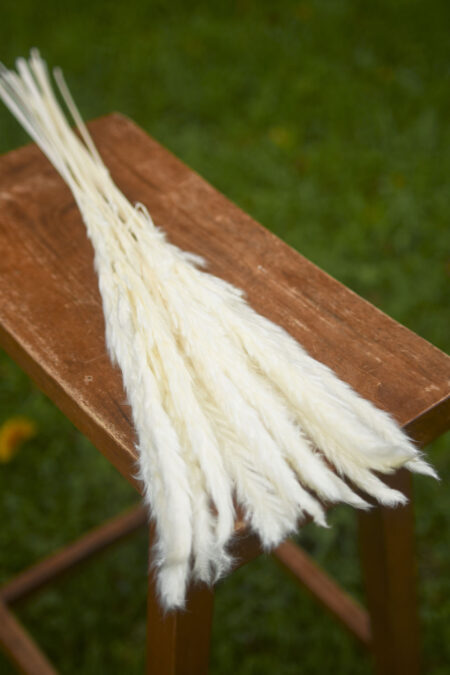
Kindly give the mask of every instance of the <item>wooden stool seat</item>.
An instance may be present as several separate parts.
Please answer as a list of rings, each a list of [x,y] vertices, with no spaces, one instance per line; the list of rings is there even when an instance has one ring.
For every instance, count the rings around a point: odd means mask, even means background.
[[[174,244],[206,257],[210,271],[244,289],[254,308],[285,328],[317,359],[327,364],[362,395],[390,413],[421,445],[429,442],[448,429],[450,359],[432,345],[399,324],[312,264],[243,212],[129,120],[116,113],[90,123],[91,134],[115,181],[131,202],[143,202]],[[30,145],[0,157],[0,344],[79,429],[136,488],[134,434],[119,371],[111,365],[105,349],[103,313],[93,263],[93,252],[78,210],[67,187],[36,146]],[[363,555],[373,636],[363,632],[373,648],[380,673],[417,673],[417,647],[410,638],[417,634],[417,612],[415,606],[411,508],[380,509],[361,516]],[[189,614],[177,613],[163,617],[159,613],[150,578],[149,607],[149,673],[206,673],[213,592],[199,588],[191,590]],[[258,542],[237,522],[239,553],[245,562],[259,553]],[[0,614],[7,612],[9,631],[14,620],[6,605],[13,600],[7,585],[0,593]],[[408,491],[409,475],[400,471],[391,481]],[[10,655],[24,668],[19,651],[9,646]],[[130,524],[131,529],[144,522],[142,514]],[[26,672],[43,673],[48,671],[30,666]],[[9,640],[0,627],[0,644]],[[378,595],[384,589],[383,603]]]

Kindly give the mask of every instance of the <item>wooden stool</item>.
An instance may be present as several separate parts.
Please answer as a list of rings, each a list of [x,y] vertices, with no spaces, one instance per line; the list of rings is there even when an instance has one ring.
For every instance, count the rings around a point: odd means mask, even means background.
[[[325,363],[364,396],[394,415],[407,432],[423,446],[448,429],[450,360],[442,352],[391,319],[326,274],[249,217],[125,117],[114,114],[91,123],[93,137],[115,181],[131,201],[146,203],[156,223],[166,230],[172,243],[206,257],[211,271],[244,289],[255,309],[286,328],[316,358]],[[133,445],[133,431],[119,371],[112,367],[105,350],[103,314],[93,264],[93,253],[77,208],[67,187],[37,148],[34,144],[0,157],[0,344],[65,414],[132,484],[136,455]],[[275,554],[374,654],[377,672],[387,675],[413,675],[419,672],[419,634],[414,569],[412,507],[392,509],[376,508],[369,514],[359,514],[361,547],[369,613],[357,605],[299,549],[288,541]],[[10,611],[10,605],[80,561],[146,523],[145,514],[141,506],[95,530],[72,545],[25,571],[0,589],[0,642],[17,666],[30,675],[56,672]],[[210,632],[213,613],[213,591],[200,587],[189,590],[188,611],[162,616],[155,598],[153,580],[150,576],[148,599],[148,673],[155,675],[200,675],[207,672]],[[236,546],[242,565],[261,553],[257,539],[238,521]],[[411,476],[402,470],[389,480],[411,497]]]

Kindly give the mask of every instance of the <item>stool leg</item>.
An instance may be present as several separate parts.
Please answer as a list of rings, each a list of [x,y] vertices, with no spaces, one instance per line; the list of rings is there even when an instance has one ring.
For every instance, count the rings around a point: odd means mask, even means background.
[[[406,506],[393,509],[375,507],[371,512],[359,513],[359,535],[362,565],[373,638],[372,647],[377,675],[418,675],[420,671],[419,625],[414,547],[414,519],[412,501],[412,483],[411,476],[406,470],[401,470],[387,480],[391,486],[403,492],[410,499]]]
[[[147,625],[147,675],[206,675],[208,671],[209,653],[213,613],[213,590],[204,585],[192,586],[188,591],[186,609],[163,614],[160,607],[156,596],[154,575],[150,572],[149,579]]]

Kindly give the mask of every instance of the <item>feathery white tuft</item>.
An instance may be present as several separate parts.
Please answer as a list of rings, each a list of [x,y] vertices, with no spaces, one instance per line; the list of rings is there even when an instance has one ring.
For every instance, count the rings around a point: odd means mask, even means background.
[[[34,49],[28,61],[17,59],[17,72],[0,69],[0,96],[69,185],[81,213],[93,245],[106,326],[106,341],[111,360],[120,366],[138,438],[139,472],[145,498],[155,522],[157,535],[153,557],[161,602],[166,609],[183,606],[187,583],[192,578],[212,583],[229,569],[232,561],[227,548],[234,533],[234,496],[242,506],[246,520],[269,550],[297,528],[299,519],[310,515],[318,524],[326,526],[322,502],[345,502],[362,509],[369,505],[345,482],[344,478],[385,505],[403,504],[406,497],[385,485],[372,471],[389,473],[402,466],[419,473],[438,477],[394,420],[355,392],[324,365],[313,359],[289,334],[250,308],[240,290],[204,271],[205,261],[170,244],[140,203],[133,207],[112,181],[77,110],[59,69],[54,72],[55,80],[80,133],[81,141],[70,127],[53,92],[46,65]]]

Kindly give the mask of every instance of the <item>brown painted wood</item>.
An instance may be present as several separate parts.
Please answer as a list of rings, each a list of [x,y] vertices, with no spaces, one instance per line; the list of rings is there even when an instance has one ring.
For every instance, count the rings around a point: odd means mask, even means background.
[[[0,601],[10,604],[21,600],[86,560],[122,539],[130,535],[147,523],[147,514],[145,509],[140,505],[120,515],[115,517],[84,535],[78,540],[30,567],[0,588]]]
[[[40,650],[23,627],[0,600],[0,646],[5,652],[10,659],[21,672],[30,675],[56,675],[56,672],[45,656]]]
[[[295,580],[303,587],[307,589],[330,613],[366,647],[371,647],[371,636],[369,615],[357,602],[346,593],[313,561],[311,557],[292,541],[287,540],[276,549],[273,554],[279,563],[294,576]]]
[[[326,274],[249,217],[125,117],[115,114],[91,123],[92,133],[115,180],[131,201],[145,202],[157,223],[167,231],[172,242],[206,257],[210,270],[245,289],[254,307],[289,330],[315,357],[327,363],[362,394],[393,414],[402,425],[412,424],[415,434],[427,442],[448,423],[450,358],[385,315]],[[119,371],[111,367],[105,349],[103,320],[92,251],[81,217],[67,187],[34,144],[0,157],[0,331],[3,346],[130,481],[135,454],[129,409],[126,404]]]
[[[255,308],[289,330],[315,357],[326,363],[372,402],[392,413],[402,425],[411,424],[415,434],[427,443],[448,424],[450,358],[384,314],[326,274],[249,217],[124,116],[115,114],[91,123],[93,136],[116,182],[131,201],[145,202],[157,224],[166,230],[172,243],[205,256],[212,272],[244,288]],[[91,248],[77,207],[62,180],[35,146],[28,146],[0,157],[0,343],[64,412],[132,483],[136,456],[132,426],[119,371],[111,366],[104,345],[104,325]]]
[[[359,536],[362,566],[366,589],[366,593],[372,628],[372,647],[377,675],[420,675],[420,636],[416,584],[416,574],[414,548],[414,522],[412,502],[412,482],[410,473],[403,470],[388,479],[389,484],[407,495],[410,501],[405,507],[399,507],[395,509],[377,508],[369,512],[359,512]]]
[[[185,609],[166,613],[162,611],[156,592],[155,576],[152,571],[149,576],[147,624],[147,675],[204,675],[208,673],[211,633],[212,628],[214,591],[203,584],[190,587],[188,591]],[[151,528],[149,539],[153,539],[153,528]]]

